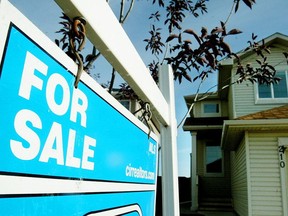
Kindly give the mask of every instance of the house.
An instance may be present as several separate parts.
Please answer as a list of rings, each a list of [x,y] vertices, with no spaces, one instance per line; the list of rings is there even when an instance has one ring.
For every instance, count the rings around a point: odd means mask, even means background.
[[[122,106],[123,106],[129,111],[133,114],[149,128],[149,130],[155,134],[159,137],[160,135],[160,124],[156,117],[152,115],[152,113],[150,109],[150,104],[138,99],[138,97],[128,84],[121,84],[120,87],[122,88],[113,88],[111,94],[114,98],[118,100]]]
[[[288,36],[276,33],[265,39],[266,44],[271,47],[271,53],[266,60],[277,69],[277,75],[282,78],[279,84],[262,85],[245,82],[240,84],[230,85],[236,78],[236,61],[232,59],[224,59],[219,70],[218,83],[218,90],[226,85],[230,86],[214,94],[210,95],[203,100],[196,102],[183,127],[185,131],[190,131],[192,136],[191,183],[191,191],[192,201],[191,210],[215,209],[232,210],[242,216],[288,215],[288,149],[288,102],[288,65],[284,59],[283,52],[288,50]],[[258,56],[250,51],[244,51],[238,54],[244,64],[249,62],[253,65]],[[188,107],[194,103],[195,95],[184,97]],[[204,94],[197,96],[201,98]]]

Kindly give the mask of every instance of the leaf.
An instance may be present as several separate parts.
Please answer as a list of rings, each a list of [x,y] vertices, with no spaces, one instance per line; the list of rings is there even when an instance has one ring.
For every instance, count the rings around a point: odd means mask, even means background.
[[[180,33],[178,38],[178,42],[181,43],[182,41],[182,34]]]
[[[95,56],[91,54],[89,54],[85,57],[85,61],[88,62],[92,60],[93,60],[93,59]]]
[[[160,7],[164,7],[164,1],[162,0],[158,0],[158,3]],[[153,0],[152,4],[155,4],[156,0]]]
[[[185,32],[183,33],[187,33],[192,35],[197,34],[191,29],[187,29],[183,31]]]
[[[201,44],[201,41],[198,35],[191,29],[187,29],[183,32],[185,33],[193,35],[199,44]]]
[[[238,29],[234,29],[230,30],[227,34],[228,35],[233,35],[242,33],[242,31]]]
[[[206,37],[208,32],[207,29],[208,28],[202,27],[201,30],[201,38],[202,38]]]
[[[251,0],[242,0],[251,10],[252,8],[253,1]]]
[[[216,68],[216,64],[215,59],[211,53],[207,51],[205,53],[205,58],[208,60],[209,64],[208,64],[211,68],[215,69]]]
[[[176,34],[172,34],[166,39],[166,43],[173,40],[174,39],[180,37]]]
[[[269,67],[275,74],[276,72],[275,66],[274,68],[273,66],[268,64],[267,67]]]
[[[196,76],[193,80],[194,83],[199,77],[200,76]]]
[[[225,53],[231,54],[232,53],[229,45],[223,41],[220,43],[220,45]]]
[[[62,50],[64,50],[68,47],[68,43],[64,43],[62,47]]]
[[[234,53],[229,54],[232,56],[234,56],[239,62],[240,59],[238,55]]]
[[[269,48],[265,47],[264,50],[269,54],[271,54],[271,52]]]
[[[256,36],[253,32],[252,35],[252,39],[254,40],[257,38],[257,34]]]
[[[55,42],[58,47],[59,47],[60,43],[58,39],[55,39]]]
[[[224,31],[223,28],[215,27],[216,28],[212,29],[211,34],[214,34],[219,33]]]
[[[262,62],[261,61],[257,59],[256,62],[260,65],[262,65]]]
[[[238,11],[240,0],[236,0],[235,11],[235,13]]]
[[[186,71],[184,74],[183,72],[184,79],[185,77],[188,81],[192,82],[192,79],[191,78],[187,73]]]

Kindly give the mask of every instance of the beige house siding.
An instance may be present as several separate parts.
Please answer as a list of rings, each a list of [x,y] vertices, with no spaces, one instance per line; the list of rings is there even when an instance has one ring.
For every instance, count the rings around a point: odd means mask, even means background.
[[[229,87],[228,96],[228,107],[229,119],[234,119],[235,117],[235,113],[234,115],[235,108],[234,103],[235,105],[234,98],[234,89],[232,86],[230,89]]]
[[[203,111],[203,105],[206,103],[218,103],[220,106],[220,112],[218,116],[214,116],[217,117],[224,117],[228,116],[227,101],[215,100],[217,99],[212,100],[208,99],[210,100],[206,100],[195,103],[193,110],[193,116],[196,118],[203,117],[207,117],[207,114],[204,114]]]
[[[232,197],[234,209],[240,216],[247,216],[248,214],[248,199],[247,178],[247,172],[246,153],[246,149],[244,139],[236,151],[231,152],[231,183]]]
[[[244,81],[243,83],[233,85],[232,88],[233,95],[230,92],[229,99],[233,96],[234,101],[234,112],[235,118],[264,110],[270,109],[284,104],[280,102],[278,103],[258,103],[256,93],[257,84],[253,84],[249,82]],[[271,48],[272,54],[268,56],[267,61],[272,65],[276,65],[276,70],[288,70],[287,62],[285,62],[283,56],[283,52],[286,48],[278,46],[272,49]],[[248,58],[242,60],[242,64],[245,65],[248,63],[255,67],[260,65],[254,60],[260,59],[257,55],[253,55]],[[232,75],[232,82],[238,78]],[[237,67],[234,67],[232,73],[235,74]]]
[[[250,211],[252,216],[283,216],[282,197],[281,191],[280,172],[278,154],[278,137],[285,134],[261,133],[248,133],[249,151],[249,161],[248,178],[250,181],[250,197],[251,207]]]

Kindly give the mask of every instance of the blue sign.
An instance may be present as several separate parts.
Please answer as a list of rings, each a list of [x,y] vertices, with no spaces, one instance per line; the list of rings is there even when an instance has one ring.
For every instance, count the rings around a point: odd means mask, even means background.
[[[0,182],[14,183],[18,186],[7,185],[8,189],[0,193],[0,215],[132,215],[153,215],[155,202],[155,188],[157,176],[157,142],[139,127],[111,105],[89,86],[81,82],[76,90],[73,85],[74,75],[50,54],[43,50],[39,44],[32,40],[15,25],[11,23],[9,30],[0,69],[0,101],[1,105],[0,114]],[[19,185],[26,181],[28,185]]]

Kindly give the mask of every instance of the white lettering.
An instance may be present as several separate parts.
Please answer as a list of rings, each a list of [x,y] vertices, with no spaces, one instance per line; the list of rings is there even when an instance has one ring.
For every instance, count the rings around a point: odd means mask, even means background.
[[[88,107],[88,100],[86,95],[79,89],[74,88],[72,94],[72,99],[68,82],[66,80],[64,77],[57,73],[53,73],[47,80],[46,95],[46,100],[49,107],[54,114],[61,116],[67,113],[71,100],[71,107],[70,120],[76,123],[79,115],[81,126],[86,127],[87,119],[86,111]],[[33,86],[42,91],[43,85],[43,80],[35,74],[35,69],[41,73],[46,76],[48,71],[48,66],[32,54],[27,51],[26,56],[22,77],[18,94],[22,97],[28,100],[30,99],[31,91]],[[57,87],[60,87],[62,90],[62,95],[58,95],[57,97],[61,98],[62,97],[62,101],[56,103],[56,91]]]
[[[76,131],[72,129],[69,130],[68,144],[66,158],[66,166],[74,167],[79,168],[80,168],[80,159],[75,157],[74,156],[75,140],[76,135]]]
[[[52,158],[56,159],[58,165],[64,165],[63,146],[62,130],[62,126],[59,123],[53,122],[52,126],[49,133],[43,149],[39,161],[44,162],[48,162],[49,159]],[[55,148],[53,148],[55,142]]]
[[[47,83],[46,94],[47,102],[49,107],[52,111],[54,113],[57,115],[63,115],[68,111],[70,100],[70,93],[69,86],[64,77],[57,73],[53,73],[49,78]],[[61,87],[63,91],[62,95],[62,100],[60,104],[57,104],[55,100],[56,94],[56,90],[57,86]]]
[[[96,147],[96,140],[90,137],[85,135],[84,140],[83,154],[82,159],[82,168],[84,169],[93,170],[94,168],[94,162],[89,161],[88,159],[94,157],[94,150],[90,149],[90,146],[95,147]]]
[[[72,103],[70,119],[71,121],[76,122],[77,120],[77,113],[79,113],[81,118],[81,125],[84,127],[86,127],[86,119],[87,121],[86,111],[88,107],[88,100],[86,96],[81,90],[74,88],[72,99]]]
[[[29,143],[25,145],[20,141],[12,140],[11,138],[10,142],[10,146],[11,150],[16,157],[22,160],[30,160],[34,159],[37,155],[39,151],[40,147],[40,140],[37,134],[32,129],[28,127],[27,122],[31,123],[33,127],[40,129],[42,128],[42,124],[41,120],[37,114],[32,111],[24,109],[18,112],[15,117],[14,124],[15,130],[18,135],[22,138],[28,142]]]
[[[43,82],[41,79],[34,74],[35,70],[39,71],[41,73],[46,76],[48,70],[48,66],[41,61],[29,52],[27,50],[25,62],[20,85],[19,92],[18,94],[22,97],[28,100],[30,99],[30,95],[32,86],[34,86],[40,90],[42,90]]]
[[[86,135],[81,131],[77,137],[78,130],[69,128],[63,133],[64,127],[70,124],[61,124],[57,122],[53,122],[50,129],[41,127],[50,125],[51,119],[42,123],[41,119],[36,112],[26,109],[22,109],[16,115],[14,121],[14,127],[19,139],[14,138],[10,140],[10,147],[13,154],[21,160],[32,160],[36,158],[41,162],[46,163],[52,160],[59,165],[63,165],[71,167],[94,170],[94,153],[96,145],[96,140]],[[55,73],[49,73],[49,77],[47,76],[48,72],[48,66],[43,62],[31,53],[27,51],[21,80],[18,95],[27,100],[36,100],[43,95],[46,99],[48,107],[54,115],[62,116],[68,114],[71,122],[77,123],[86,128],[87,120],[88,98],[81,90],[73,88],[71,93],[69,84],[61,74]],[[35,90],[39,92],[43,91],[42,94],[37,94],[37,97],[32,97]],[[83,143],[78,142],[83,138]],[[46,118],[51,118],[51,116],[46,116]],[[68,131],[68,136],[64,137]],[[43,137],[44,133],[47,136]],[[85,137],[78,137],[80,135]]]

